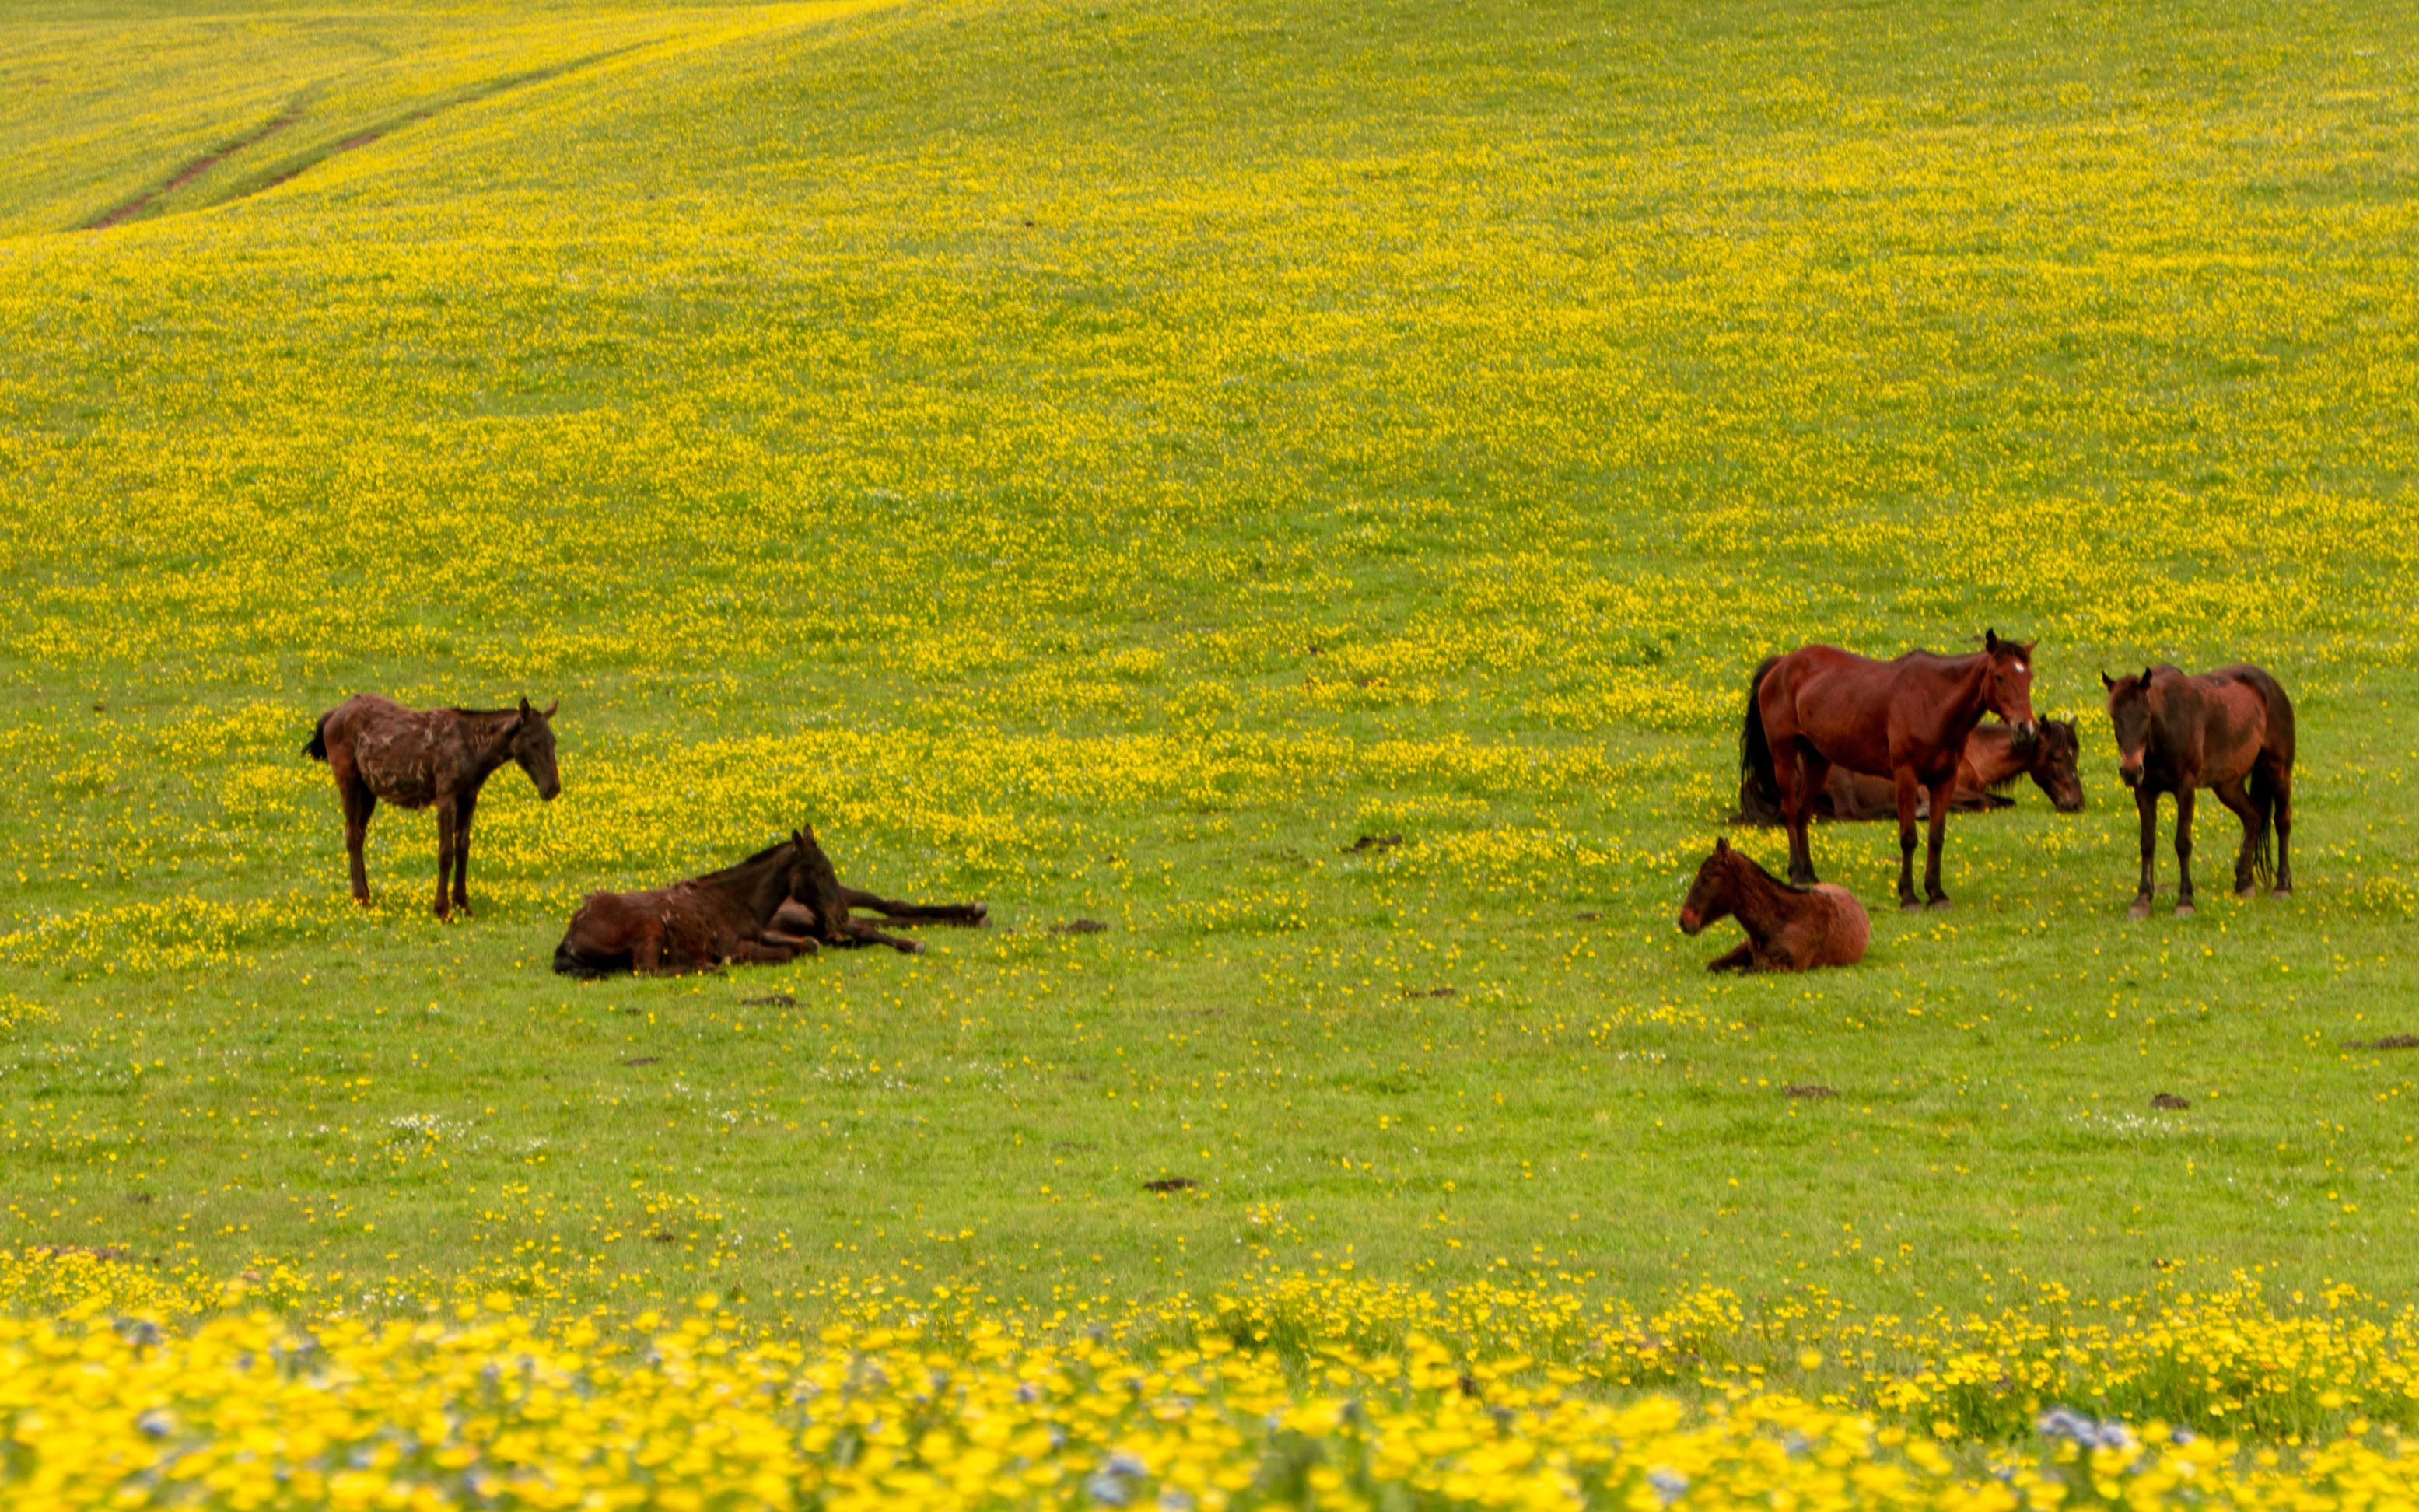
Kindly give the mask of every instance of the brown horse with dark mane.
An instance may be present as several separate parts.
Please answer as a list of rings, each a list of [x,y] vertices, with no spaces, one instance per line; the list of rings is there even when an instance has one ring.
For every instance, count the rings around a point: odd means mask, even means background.
[[[2019,749],[2008,725],[1980,723],[1966,740],[1949,801],[1956,811],[1982,811],[2014,806],[2005,790],[2020,778],[2029,777],[2060,813],[2079,812],[2087,806],[2079,771],[2079,733],[2073,721],[2043,717],[2029,750]],[[1813,817],[1847,821],[1879,820],[1895,816],[1895,783],[1834,766],[1823,790],[1812,798]],[[1737,823],[1777,826],[1781,821],[1777,800],[1761,798],[1751,780],[1743,779]],[[1919,798],[1918,818],[1928,817],[1928,794]]]
[[[644,891],[591,893],[575,912],[552,959],[557,973],[593,979],[625,971],[670,974],[696,970],[733,962],[781,963],[816,949],[815,941],[768,933],[768,925],[784,903],[793,898],[812,899],[825,881],[836,887],[828,860],[807,830],[793,835],[728,868],[662,888]]]
[[[2238,895],[2253,894],[2256,880],[2271,880],[2273,895],[2292,893],[2289,845],[2296,718],[2289,699],[2275,679],[2260,667],[2241,663],[2196,676],[2165,664],[2113,680],[2102,672],[2120,759],[2119,776],[2134,792],[2140,821],[2141,872],[2130,917],[2147,918],[2153,897],[2158,795],[2172,791],[2177,800],[2176,851],[2180,876],[2176,914],[2188,917],[2195,912],[2190,861],[2196,790],[2208,787],[2242,820],[2243,838],[2233,878]]]
[[[1724,917],[1737,917],[1749,938],[1738,947],[1708,963],[1708,970],[1795,971],[1813,967],[1853,964],[1863,957],[1870,936],[1870,920],[1863,907],[1846,889],[1833,885],[1793,887],[1780,882],[1722,838],[1700,869],[1679,914],[1680,928],[1690,937]]]
[[[561,792],[550,720],[560,702],[537,711],[524,697],[516,708],[500,710],[411,710],[379,696],[357,694],[322,716],[303,753],[330,764],[343,805],[353,898],[365,905],[370,902],[363,855],[367,826],[380,798],[408,809],[436,806],[439,830],[439,871],[433,912],[443,920],[454,908],[470,913],[467,885],[470,827],[481,787],[490,775],[509,761],[522,766],[545,801]]]
[[[1816,881],[1806,830],[1815,796],[1825,789],[1833,767],[1891,779],[1902,842],[1901,907],[1917,909],[1912,865],[1918,795],[1929,796],[1929,829],[1926,896],[1934,906],[1948,902],[1940,881],[1941,852],[1950,795],[1968,738],[1987,712],[2011,725],[2015,748],[2028,750],[2038,733],[2031,704],[2032,646],[2001,640],[1991,630],[1980,653],[1953,656],[1915,650],[1885,663],[1826,645],[1808,646],[1766,660],[1754,672],[1742,734],[1742,780],[1758,796],[1776,805],[1790,834],[1790,882],[1804,886]]]
[[[698,970],[732,963],[781,963],[816,951],[823,943],[842,948],[884,943],[911,953],[922,950],[919,942],[886,933],[848,914],[852,906],[866,907],[901,920],[980,924],[988,915],[984,903],[922,905],[890,901],[843,885],[809,826],[731,867],[656,890],[591,893],[575,913],[554,955],[555,971],[591,979],[624,971],[669,974]]]

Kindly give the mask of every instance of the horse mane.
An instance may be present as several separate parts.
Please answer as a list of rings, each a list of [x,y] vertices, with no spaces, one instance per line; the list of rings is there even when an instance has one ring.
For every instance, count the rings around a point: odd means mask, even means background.
[[[792,846],[793,841],[785,838],[733,864],[702,875],[695,880],[701,882],[728,881],[764,863],[778,852]]]
[[[1764,880],[1783,892],[1801,895],[1810,892],[1812,888],[1788,883],[1774,875],[1738,847],[1733,846],[1728,853],[1742,861]]]

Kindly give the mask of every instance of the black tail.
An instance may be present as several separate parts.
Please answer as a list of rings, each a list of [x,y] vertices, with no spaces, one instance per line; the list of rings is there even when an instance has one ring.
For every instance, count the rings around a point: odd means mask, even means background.
[[[2294,708],[2283,688],[2263,668],[2244,667],[2244,678],[2260,691],[2268,708],[2265,748],[2255,761],[2247,783],[2248,795],[2261,823],[2254,856],[2254,872],[2260,885],[2273,887],[2274,876],[2275,811],[2279,795],[2279,773],[2289,774],[2294,761],[2296,735]]]
[[[1780,656],[1767,658],[1755,669],[1750,684],[1740,743],[1740,822],[1775,825],[1781,822],[1780,802],[1773,756],[1760,708],[1760,687]]]
[[[303,748],[303,755],[323,762],[328,761],[328,750],[325,740],[324,728],[327,717],[323,715],[315,729],[313,736]]]

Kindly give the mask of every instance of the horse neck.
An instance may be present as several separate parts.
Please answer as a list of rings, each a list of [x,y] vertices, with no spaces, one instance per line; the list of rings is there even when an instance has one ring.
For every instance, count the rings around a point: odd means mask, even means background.
[[[732,894],[745,906],[760,927],[770,920],[789,895],[788,875],[788,853],[786,848],[775,852],[762,863],[738,877],[734,877]]]
[[[511,729],[516,711],[501,712],[460,715],[471,736],[469,745],[474,758],[473,782],[481,782],[511,759]]]
[[[1974,770],[1980,785],[1988,788],[2027,771],[2028,764],[2015,754],[2011,736],[2001,727],[1978,724],[1965,746],[1964,756]]]
[[[1778,932],[1785,922],[1787,892],[1780,884],[1764,873],[1760,868],[1741,857],[1731,866],[1731,911],[1750,935],[1762,940]]]

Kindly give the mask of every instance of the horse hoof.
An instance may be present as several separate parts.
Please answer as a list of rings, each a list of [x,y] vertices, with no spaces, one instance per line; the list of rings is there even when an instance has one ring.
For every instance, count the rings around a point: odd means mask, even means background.
[[[2288,897],[2292,895],[2294,890],[2290,883],[2276,885],[2271,890],[2271,897]]]
[[[1903,897],[1900,901],[1900,907],[1902,912],[1912,913],[1922,911],[1924,905],[1917,900],[1911,897]]]
[[[1950,900],[1945,896],[1938,896],[1929,900],[1927,906],[1932,909],[1943,909],[1950,906]]]
[[[2129,910],[2129,918],[2136,921],[2146,919],[2150,914],[2150,902],[2147,899],[2137,899]]]
[[[2191,903],[2179,903],[2174,911],[2176,918],[2190,918],[2196,914],[2196,907]]]

